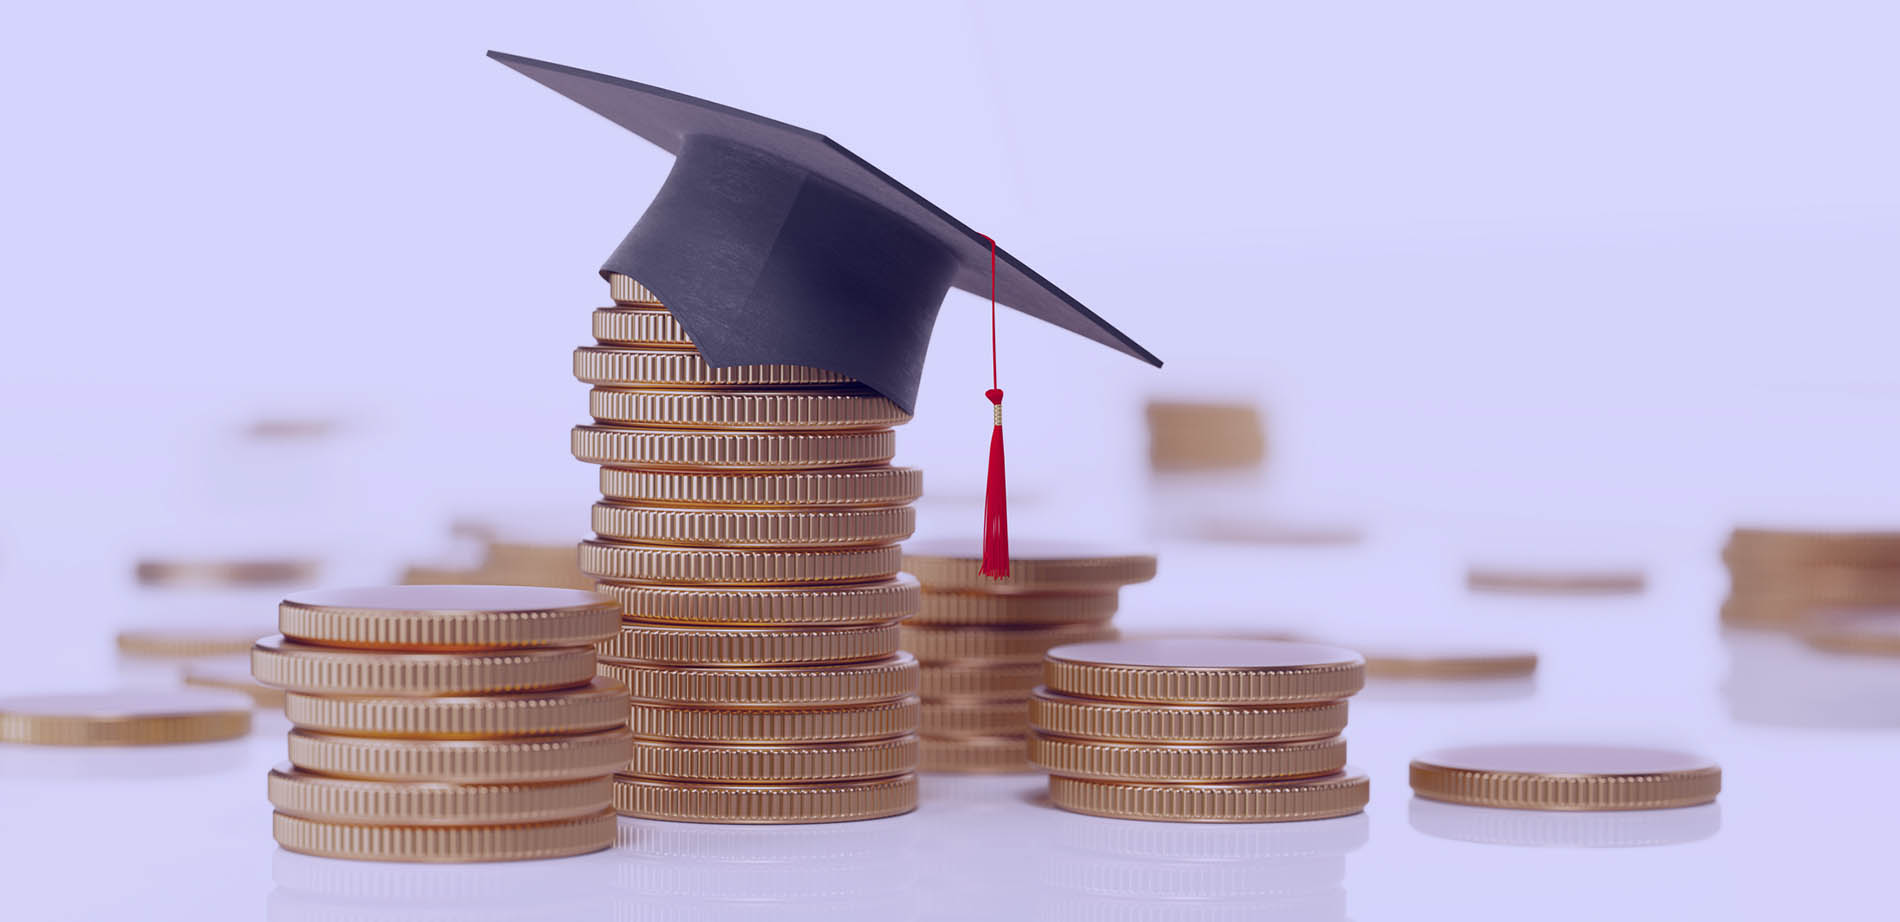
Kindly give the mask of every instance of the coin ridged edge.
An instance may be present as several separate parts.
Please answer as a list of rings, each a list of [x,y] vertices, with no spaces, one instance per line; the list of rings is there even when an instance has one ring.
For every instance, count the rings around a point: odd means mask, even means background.
[[[540,784],[463,785],[427,782],[370,781],[313,775],[284,764],[270,770],[267,782],[267,799],[281,813],[322,822],[384,826],[427,825],[507,825],[549,822],[595,815],[611,808],[611,775]]]
[[[907,423],[912,418],[892,402],[866,388],[836,389],[789,389],[781,391],[704,391],[594,387],[589,393],[589,415],[601,423],[644,428],[791,431],[869,430],[882,429]]]
[[[458,862],[522,860],[568,856],[602,850],[613,845],[618,821],[611,811],[597,815],[551,823],[495,826],[374,826],[319,822],[281,813],[273,813],[273,836],[286,850],[324,857],[381,861]]]
[[[765,387],[832,386],[855,383],[853,379],[837,373],[812,367],[783,364],[714,366],[695,351],[675,349],[650,349],[598,345],[576,347],[573,358],[573,374],[578,380],[595,386],[628,388],[663,387]]]
[[[624,622],[620,634],[597,645],[598,656],[616,660],[693,666],[716,665],[792,665],[834,663],[881,659],[897,653],[900,635],[896,624],[807,629],[706,628]]]
[[[896,545],[821,549],[749,549],[693,548],[618,543],[591,539],[580,543],[580,565],[583,572],[596,579],[670,583],[794,585],[798,584],[856,582],[887,579],[898,573],[899,549]]]
[[[1118,555],[1089,558],[1040,558],[1010,559],[1009,576],[1000,580],[981,575],[978,558],[914,554],[906,554],[904,568],[917,576],[926,589],[950,591],[969,590],[995,591],[1012,589],[1031,590],[1091,587],[1109,588],[1152,580],[1157,573],[1157,559],[1151,555]]]
[[[1519,809],[1582,811],[1655,809],[1689,806],[1713,801],[1721,790],[1721,770],[1716,766],[1676,772],[1617,774],[1562,774],[1458,769],[1415,760],[1410,763],[1410,785],[1417,796],[1465,805]]]
[[[807,785],[707,785],[648,780],[615,776],[615,809],[623,815],[647,819],[715,823],[758,824],[839,822],[895,816],[915,810],[918,800],[916,775],[912,773],[892,778],[860,782]]]
[[[486,740],[441,740],[358,737],[294,729],[288,736],[289,761],[300,769],[321,774],[372,780],[407,781],[437,781],[466,784],[557,781],[606,774],[624,765],[631,752],[632,736],[627,730],[617,729],[585,734]]]
[[[655,305],[629,305],[597,309],[593,312],[591,326],[592,336],[599,344],[620,347],[655,349],[692,350],[696,347],[690,337],[668,311]]]
[[[694,782],[786,783],[863,780],[912,772],[917,768],[919,745],[915,733],[889,739],[836,742],[732,744],[637,740],[625,773],[632,776]]]
[[[285,714],[294,725],[321,731],[348,735],[459,739],[587,733],[618,727],[624,723],[629,701],[626,687],[610,679],[596,678],[591,684],[570,689],[524,694],[438,697],[374,697],[317,695],[293,692],[285,694]]]
[[[894,506],[817,510],[697,510],[598,502],[591,509],[592,530],[601,537],[624,541],[672,545],[769,548],[777,547],[863,546],[889,544],[908,538],[915,528],[916,511],[908,506]]]
[[[831,586],[757,587],[726,587],[654,584],[602,581],[598,589],[618,600],[629,618],[656,622],[707,625],[849,625],[901,620],[915,611],[921,593],[915,579],[900,573],[891,579],[875,582]]]
[[[919,679],[921,694],[927,698],[999,697],[1007,695],[1027,695],[1041,677],[1041,670],[1033,663],[1018,663],[993,666],[926,663]]]
[[[778,707],[671,707],[642,704],[632,706],[628,726],[636,736],[651,739],[690,742],[772,742],[795,743],[887,738],[914,732],[918,729],[920,706],[915,696],[884,702],[825,708]]]
[[[661,307],[662,303],[657,295],[640,282],[626,275],[611,272],[605,274],[609,285],[611,298],[618,304],[628,304],[649,305],[653,307]]]
[[[222,633],[199,629],[169,630],[162,628],[122,630],[115,635],[115,646],[120,654],[135,657],[178,659],[240,655],[248,652],[252,644],[267,632],[234,630]]]
[[[401,695],[441,695],[544,690],[578,685],[592,679],[593,647],[550,647],[479,653],[420,653],[353,650],[300,644],[275,635],[254,645],[251,656],[252,672],[260,683],[288,690],[320,694]]]
[[[553,609],[425,612],[310,605],[287,601],[279,604],[279,631],[290,639],[349,647],[420,651],[528,647],[583,647],[611,635],[618,626],[619,608],[608,599],[597,603]],[[564,565],[574,565],[571,551]]]
[[[1063,736],[1097,740],[1133,742],[1198,742],[1221,743],[1292,741],[1326,738],[1342,732],[1347,725],[1348,705],[1344,700],[1288,707],[1258,707],[1223,705],[1175,706],[1115,703],[1057,695],[1040,689],[1027,700],[1028,721],[1039,730]]]
[[[664,468],[805,469],[856,467],[887,463],[895,453],[895,431],[888,429],[810,432],[664,430],[591,425],[579,425],[571,430],[571,452],[575,458],[587,463],[615,466],[647,466]]]
[[[1248,781],[1316,776],[1340,771],[1346,763],[1346,742],[1340,737],[1268,744],[1168,744],[1106,743],[1060,737],[1032,731],[1028,743],[1029,759],[1054,775],[1101,780],[1162,782],[1199,782]]]
[[[928,773],[999,774],[1031,773],[1039,770],[1028,758],[1026,738],[1019,735],[984,735],[943,737],[927,736],[922,738],[920,770]]]
[[[1019,736],[1027,732],[1029,725],[1026,700],[1020,696],[991,698],[933,698],[923,703],[919,730],[929,736]]]
[[[974,591],[943,592],[924,592],[918,614],[910,620],[916,625],[966,626],[1039,625],[1106,622],[1117,612],[1119,601],[1118,592],[1112,590],[1095,593],[986,593]]]
[[[1077,696],[1154,703],[1267,704],[1313,702],[1350,697],[1364,686],[1364,667],[1362,662],[1228,669],[1116,665],[1076,662],[1049,657],[1043,661],[1044,684],[1052,691]]]
[[[893,700],[917,694],[918,667],[914,659],[903,653],[885,660],[837,666],[776,667],[677,667],[605,661],[598,663],[599,673],[627,684],[636,702],[713,706],[778,704],[819,706]]]
[[[1183,822],[1272,822],[1320,819],[1350,815],[1362,811],[1369,798],[1369,779],[1349,767],[1337,775],[1293,781],[1228,784],[1132,784],[1052,776],[1049,780],[1049,795],[1054,806],[1074,812],[1111,818]]]
[[[0,713],[0,742],[64,746],[120,746],[207,742],[236,738],[249,734],[253,718],[248,706],[229,710],[215,710],[183,714],[140,714],[101,716]]]
[[[902,646],[922,661],[939,662],[965,660],[1038,662],[1050,648],[1071,643],[1108,641],[1119,637],[1119,631],[1107,624],[1084,624],[1026,627],[974,626],[923,626],[908,624],[902,626]]]
[[[919,468],[883,465],[875,467],[773,472],[741,471],[717,472],[664,471],[603,466],[599,474],[601,495],[616,501],[689,507],[718,506],[748,507],[877,506],[907,504],[922,496],[922,472]]]

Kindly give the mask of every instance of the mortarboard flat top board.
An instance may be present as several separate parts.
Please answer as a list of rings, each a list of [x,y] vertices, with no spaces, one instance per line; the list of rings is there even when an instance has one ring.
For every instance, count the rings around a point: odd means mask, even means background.
[[[997,302],[1157,366],[1161,360],[1005,251],[880,170],[821,134],[694,97],[594,72],[492,51],[489,56],[677,156],[673,170],[648,209],[601,270],[636,279],[667,305],[708,362],[716,365],[793,364],[821,368],[855,378],[911,412],[937,311],[950,286],[988,297],[993,253]]]

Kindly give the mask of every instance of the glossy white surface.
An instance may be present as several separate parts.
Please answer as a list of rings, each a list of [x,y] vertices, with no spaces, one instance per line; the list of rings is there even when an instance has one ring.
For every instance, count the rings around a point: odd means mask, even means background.
[[[1471,596],[1462,591],[1456,535],[1381,531],[1359,548],[1164,547],[1157,583],[1128,590],[1120,622],[1129,627],[1242,625],[1369,636],[1506,639],[1536,647],[1544,661],[1534,682],[1377,683],[1351,706],[1351,761],[1373,774],[1373,804],[1361,817],[1307,824],[1224,826],[1135,823],[1069,815],[1045,806],[1038,777],[926,777],[922,809],[904,818],[827,827],[746,828],[621,821],[620,845],[605,853],[560,861],[456,867],[377,865],[309,858],[279,851],[270,841],[263,775],[283,755],[282,718],[264,719],[247,741],[136,751],[0,747],[0,867],[7,868],[9,914],[19,918],[520,919],[971,919],[976,918],[1315,919],[1702,917],[1755,918],[1878,911],[1885,898],[1900,792],[1890,781],[1900,756],[1900,663],[1825,656],[1771,635],[1722,635],[1713,618],[1721,584],[1706,535],[1682,537],[1652,563],[1649,593],[1604,599]],[[1406,786],[1407,759],[1436,746],[1510,740],[1589,740],[1672,746],[1709,754],[1725,767],[1725,790],[1718,804],[1690,810],[1576,815],[1473,809],[1413,800]],[[83,645],[51,621],[24,621],[21,631],[68,654],[16,662],[0,680],[0,692],[22,692],[117,679],[105,634]],[[1,583],[10,599],[29,604],[43,583],[12,572]]]

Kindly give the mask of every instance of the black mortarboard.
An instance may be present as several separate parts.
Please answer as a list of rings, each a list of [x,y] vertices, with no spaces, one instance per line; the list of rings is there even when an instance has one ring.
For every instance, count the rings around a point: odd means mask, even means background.
[[[936,315],[950,286],[988,296],[993,282],[997,302],[1158,366],[1155,356],[986,238],[832,140],[811,131],[671,91],[579,69],[491,51],[488,55],[677,156],[671,174],[637,224],[604,264],[602,272],[628,276],[656,293],[712,365],[791,364],[821,368],[856,378],[911,412]]]

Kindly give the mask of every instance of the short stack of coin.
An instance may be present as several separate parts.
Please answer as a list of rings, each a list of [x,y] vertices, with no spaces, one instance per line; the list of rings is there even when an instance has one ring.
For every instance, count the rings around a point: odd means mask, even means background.
[[[1108,623],[1118,609],[1120,587],[1153,579],[1157,569],[1155,556],[1039,546],[1032,542],[1012,544],[1009,577],[994,580],[979,573],[981,551],[975,541],[931,541],[906,545],[904,567],[921,581],[925,593],[920,613],[904,625],[903,646],[922,666],[922,768],[927,771],[975,773],[1034,771],[1027,757],[1027,699],[1040,676],[1043,653],[1055,646],[1113,639],[1118,633]]]
[[[1736,528],[1721,553],[1731,578],[1730,592],[1721,609],[1723,622],[1737,626],[1802,629],[1814,614],[1825,612],[1900,608],[1900,532],[1795,530],[1760,528]]]
[[[279,634],[259,641],[252,652],[252,670],[260,682],[286,690],[290,760],[271,771],[268,784],[276,840],[288,850],[329,857],[395,861],[493,861],[553,857],[599,850],[614,842],[611,773],[628,759],[626,687],[595,675],[595,644],[618,628],[619,606],[600,593],[558,588],[475,586],[398,586],[297,592],[280,603]]]
[[[899,542],[911,534],[922,472],[889,464],[905,411],[852,379],[821,369],[787,365],[712,366],[652,292],[622,275],[609,278],[616,306],[594,312],[595,345],[575,350],[575,376],[590,386],[591,424],[574,428],[571,448],[578,459],[600,466],[602,501],[593,508],[594,537],[580,544],[580,567],[625,609],[621,633],[600,646],[600,674],[625,682],[633,692],[634,758],[615,779],[615,807],[624,815],[653,819],[735,823],[812,823],[874,818],[908,812],[917,804],[917,664],[898,650],[898,622],[917,610],[918,583],[899,572]]]
[[[1364,660],[1351,650],[1314,644],[1191,638],[1160,639],[1072,645],[1051,650],[1044,660],[1044,685],[1030,699],[1030,758],[1050,774],[1050,797],[1056,806],[1070,811],[1114,818],[1203,822],[1270,822],[1335,817],[1360,812],[1368,798],[1368,779],[1346,765],[1346,699],[1363,687]]]

